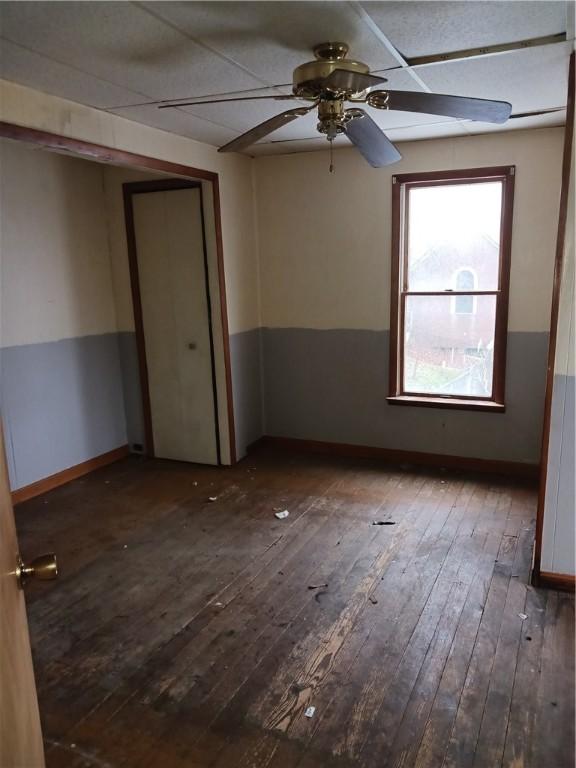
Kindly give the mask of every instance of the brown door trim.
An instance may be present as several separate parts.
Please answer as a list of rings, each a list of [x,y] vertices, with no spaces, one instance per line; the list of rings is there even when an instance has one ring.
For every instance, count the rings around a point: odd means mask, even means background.
[[[192,181],[198,180],[207,181],[212,184],[216,240],[217,266],[218,272],[226,390],[228,423],[230,460],[232,464],[236,463],[235,429],[232,384],[229,335],[223,250],[219,185],[219,177],[217,173],[148,156],[134,153],[6,122],[0,120],[0,137],[33,144],[54,150],[64,151],[83,158],[116,165],[140,169],[149,169],[184,177]]]
[[[560,293],[561,287],[568,206],[568,196],[574,124],[575,55],[573,52],[570,58],[569,69],[566,122],[563,152],[561,188],[552,297],[545,402],[540,467],[540,477],[537,510],[532,583],[537,586],[541,584],[541,559],[548,458],[549,449],[554,372],[556,351]]]

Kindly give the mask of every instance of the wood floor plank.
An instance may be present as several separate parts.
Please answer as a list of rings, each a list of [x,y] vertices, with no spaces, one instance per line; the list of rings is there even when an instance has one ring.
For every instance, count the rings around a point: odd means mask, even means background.
[[[433,701],[430,713],[415,761],[416,768],[435,768],[442,763],[443,758],[453,725],[484,610],[493,571],[494,561],[499,549],[507,517],[502,515],[500,522],[492,524],[492,529],[486,536],[481,525],[476,526],[471,539],[471,548],[475,539],[479,553],[479,565],[473,579],[447,661],[443,670],[441,679]],[[500,503],[498,507],[500,512],[507,512],[505,499],[503,507]]]
[[[472,765],[489,685],[511,575],[517,539],[511,536],[503,536],[495,563],[479,629],[453,725],[443,764],[447,768],[466,768]]]
[[[533,761],[533,745],[536,724],[537,700],[535,693],[539,687],[542,649],[543,645],[546,603],[548,595],[546,591],[528,587],[525,606],[522,611],[528,616],[523,623],[516,667],[502,768],[515,768],[520,765],[524,768],[537,768]]]
[[[484,711],[475,752],[474,763],[475,768],[499,768],[502,762],[511,704],[519,648],[524,621],[522,617],[526,607],[526,594],[530,568],[532,530],[518,535],[513,571],[519,572],[520,579],[514,574],[510,581],[498,641],[496,646],[489,687],[484,707]]]
[[[437,586],[451,589],[443,610],[439,611],[433,633],[422,637],[425,641],[419,649],[417,642],[418,637],[424,627],[418,626],[406,649],[404,658],[382,703],[378,719],[378,727],[369,743],[372,753],[378,753],[385,765],[411,765],[414,761],[426,722],[448,658],[472,586],[477,580],[482,558],[483,534],[476,535],[484,507],[492,504],[489,491],[479,498],[473,498],[466,515],[457,531],[452,544],[451,552],[438,576]]]
[[[550,592],[547,600],[541,661],[540,685],[537,694],[537,712],[533,735],[532,765],[553,765],[562,768],[571,768],[574,764],[574,693],[573,689],[574,673],[574,600],[572,595]]]

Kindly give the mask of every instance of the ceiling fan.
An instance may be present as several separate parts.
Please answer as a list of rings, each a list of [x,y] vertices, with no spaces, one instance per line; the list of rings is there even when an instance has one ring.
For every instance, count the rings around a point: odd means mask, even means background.
[[[401,154],[366,111],[356,105],[363,104],[376,109],[407,111],[503,124],[511,115],[511,105],[507,102],[422,92],[377,90],[372,89],[387,82],[386,78],[371,74],[366,64],[346,58],[349,48],[344,42],[326,42],[314,47],[315,60],[298,66],[293,73],[292,95],[251,96],[210,100],[199,100],[159,105],[160,109],[226,102],[268,99],[310,101],[310,105],[296,107],[285,111],[263,122],[221,147],[220,152],[241,151],[276,130],[317,108],[318,118],[317,130],[325,135],[331,146],[337,135],[344,134],[360,152],[370,165],[379,168],[401,160]],[[353,106],[346,107],[346,101]]]

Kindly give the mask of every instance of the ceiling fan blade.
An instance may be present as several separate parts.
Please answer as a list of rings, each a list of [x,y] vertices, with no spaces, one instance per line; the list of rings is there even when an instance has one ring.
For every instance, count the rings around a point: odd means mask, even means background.
[[[322,87],[330,90],[339,91],[351,91],[355,93],[363,91],[371,87],[387,82],[386,78],[379,77],[374,75],[354,72],[344,69],[334,69],[331,74],[322,81]]]
[[[510,119],[514,119],[540,116],[562,112],[566,112],[566,107],[554,107],[535,111],[520,113],[511,114]]]
[[[401,154],[376,123],[364,110],[356,109],[347,110],[347,115],[354,115],[344,126],[344,132],[372,167],[379,168],[395,163],[402,158]]]
[[[483,122],[504,123],[510,116],[512,105],[507,102],[456,96],[407,91],[388,91],[385,99],[383,91],[377,91],[368,95],[367,102],[370,106],[394,110],[432,114],[463,119],[469,119]]]
[[[205,104],[216,104],[221,103],[242,101],[261,100],[293,100],[298,98],[292,95],[280,95],[276,95],[233,97],[220,99],[200,100],[163,104],[158,106],[159,109],[163,109],[176,108],[186,106],[193,106]]]
[[[309,107],[301,107],[286,111],[267,120],[251,129],[225,145],[219,148],[219,152],[239,151],[253,144],[258,140],[289,123],[301,116],[305,115],[315,107],[316,103]]]

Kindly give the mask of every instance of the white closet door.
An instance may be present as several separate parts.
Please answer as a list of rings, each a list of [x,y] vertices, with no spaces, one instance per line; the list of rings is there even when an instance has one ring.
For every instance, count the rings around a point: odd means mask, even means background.
[[[158,192],[136,193],[132,198],[151,410],[154,451],[157,457],[209,464],[218,464],[213,382],[200,195],[200,189],[183,189]]]

